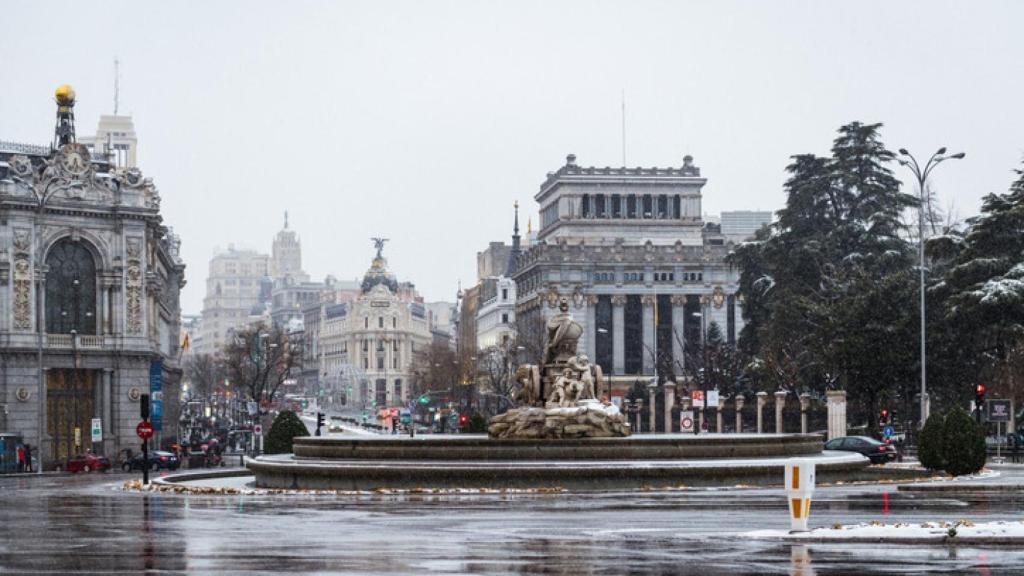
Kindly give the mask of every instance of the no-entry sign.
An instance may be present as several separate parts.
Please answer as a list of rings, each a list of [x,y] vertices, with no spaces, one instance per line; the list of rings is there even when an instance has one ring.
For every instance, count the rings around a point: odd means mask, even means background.
[[[136,430],[137,435],[142,439],[146,440],[152,437],[154,433],[154,427],[150,422],[146,421],[142,421],[137,425]]]

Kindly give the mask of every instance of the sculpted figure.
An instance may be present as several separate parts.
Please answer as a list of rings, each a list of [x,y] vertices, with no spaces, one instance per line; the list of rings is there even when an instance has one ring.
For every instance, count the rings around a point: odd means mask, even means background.
[[[579,374],[578,378],[581,384],[581,390],[576,400],[587,399],[596,399],[596,395],[594,381],[592,366],[587,356],[583,354],[572,357],[567,361],[567,365]]]
[[[566,399],[567,386],[570,386],[572,371],[567,368],[556,378],[552,385],[552,389],[547,401],[549,405],[553,405],[561,407],[566,405]]]
[[[544,364],[549,364],[557,362],[563,362],[575,354],[577,343],[582,334],[582,327],[571,318],[568,301],[563,297],[559,303],[559,313],[549,319],[546,324],[548,343],[545,349]]]

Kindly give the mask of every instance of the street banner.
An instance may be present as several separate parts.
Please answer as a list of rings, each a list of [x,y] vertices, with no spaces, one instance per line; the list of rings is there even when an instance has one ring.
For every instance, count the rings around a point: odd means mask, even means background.
[[[93,418],[91,421],[91,443],[98,443],[102,441],[102,430],[101,419],[97,418]]]
[[[686,410],[688,411],[680,411],[680,432],[688,432],[692,433],[694,429],[694,415],[693,411]]]
[[[991,399],[986,401],[987,415],[987,420],[991,422],[1009,422],[1011,418],[1012,407],[1010,399]]]
[[[707,395],[708,407],[712,407],[717,408],[719,405],[719,392],[716,390],[708,390]]]
[[[151,401],[150,420],[155,431],[162,431],[162,410],[163,406],[162,393],[162,360],[156,360],[151,362],[150,369],[150,391]]]

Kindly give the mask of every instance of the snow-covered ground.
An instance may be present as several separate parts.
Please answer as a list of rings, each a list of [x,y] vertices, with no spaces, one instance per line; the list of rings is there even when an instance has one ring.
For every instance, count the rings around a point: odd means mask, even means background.
[[[336,421],[328,419],[327,424],[322,430],[323,433],[332,434],[339,434],[336,432],[329,432],[329,427],[340,425],[343,431],[341,434],[367,435],[376,436],[377,433],[358,427],[340,423]],[[316,420],[315,416],[303,414],[299,417],[308,424],[307,427],[315,431],[316,424]]]
[[[949,543],[958,542],[982,544],[1024,544],[1024,521],[1000,521],[975,523],[962,519],[955,521],[938,521],[934,522],[885,524],[877,521],[853,525],[837,525],[830,528],[815,528],[808,532],[791,533],[784,530],[759,530],[738,534],[742,538],[795,541],[834,542],[925,543]]]

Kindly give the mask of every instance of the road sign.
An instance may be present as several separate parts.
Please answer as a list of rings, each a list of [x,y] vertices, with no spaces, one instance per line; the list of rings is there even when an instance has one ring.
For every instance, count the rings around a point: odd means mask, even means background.
[[[138,424],[136,428],[136,432],[139,437],[144,440],[148,439],[152,437],[154,433],[154,428],[151,422],[143,421]]]
[[[991,422],[1009,422],[1011,418],[1012,407],[1011,400],[1007,399],[991,399],[986,402],[987,419]]]
[[[97,443],[102,441],[102,430],[101,419],[97,418],[93,418],[91,421],[91,442]]]
[[[716,390],[708,390],[707,395],[708,407],[712,407],[717,408],[719,405],[719,392]]]
[[[892,426],[888,425],[883,428],[883,435],[887,438],[891,438],[894,434],[894,430]]]
[[[263,433],[262,427],[259,423],[254,426],[254,434],[259,435]]]
[[[82,446],[81,445],[81,428],[75,426],[74,431],[74,443],[76,447]]]
[[[680,428],[681,432],[693,432],[694,423],[693,418],[693,411],[680,411]]]

